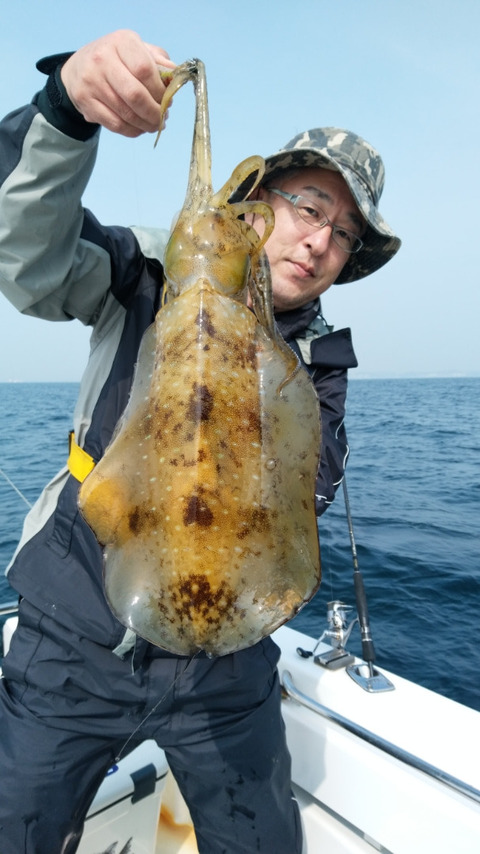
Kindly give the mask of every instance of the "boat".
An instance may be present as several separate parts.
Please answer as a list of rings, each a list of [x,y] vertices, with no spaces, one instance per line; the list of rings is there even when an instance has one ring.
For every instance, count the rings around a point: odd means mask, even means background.
[[[357,619],[349,621],[352,611],[341,601],[328,603],[327,626],[317,641],[286,625],[272,635],[281,650],[279,671],[283,687],[282,709],[292,761],[293,790],[300,807],[304,832],[304,854],[473,854],[480,847],[480,766],[479,757],[480,713],[348,653],[348,639]],[[168,767],[163,751],[153,742],[147,740],[109,770],[88,813],[78,854],[196,854],[197,848],[189,813]],[[17,618],[11,614],[4,625],[4,650],[8,647]]]

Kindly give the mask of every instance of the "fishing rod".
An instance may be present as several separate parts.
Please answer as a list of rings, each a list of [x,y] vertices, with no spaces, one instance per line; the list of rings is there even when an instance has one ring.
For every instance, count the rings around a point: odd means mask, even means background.
[[[342,484],[350,539],[354,570],[353,575],[358,620],[361,634],[362,656],[364,661],[368,664],[371,677],[374,673],[375,651],[370,628],[367,601],[363,578],[359,566],[351,512],[346,478],[344,475]]]
[[[375,652],[369,622],[367,602],[363,579],[359,566],[351,511],[345,475],[342,482],[354,570],[353,575],[357,615],[347,628],[346,623],[346,614],[350,607],[336,600],[328,603],[327,617],[330,628],[324,631],[312,651],[297,648],[297,652],[301,657],[308,658],[315,655],[316,650],[323,640],[328,639],[332,644],[333,650],[323,655],[318,655],[315,659],[316,663],[334,669],[344,666],[348,668],[354,661],[354,657],[346,651],[345,647],[355,622],[359,623],[360,630],[363,662],[367,665],[369,679],[375,678],[376,672],[373,665],[375,660]]]
[[[350,663],[346,667],[347,674],[361,687],[368,692],[374,693],[394,690],[394,684],[382,673],[374,667],[375,657],[375,651],[370,629],[366,594],[362,576],[359,566],[351,512],[346,479],[344,475],[343,482],[343,491],[350,539],[354,570],[353,574],[358,623],[360,627],[363,663],[359,664]]]
[[[329,602],[327,615],[331,628],[325,630],[312,651],[297,647],[297,653],[303,658],[313,657],[316,664],[332,669],[345,667],[348,674],[360,687],[369,692],[380,692],[394,690],[394,685],[386,676],[374,667],[375,651],[369,623],[367,600],[363,579],[359,565],[346,479],[345,475],[342,482],[354,570],[353,575],[357,615],[347,628],[346,621],[346,612],[349,607],[338,601]],[[363,662],[356,664],[353,656],[346,651],[345,646],[355,622],[359,622]],[[328,639],[332,646],[332,650],[314,656],[323,639]]]

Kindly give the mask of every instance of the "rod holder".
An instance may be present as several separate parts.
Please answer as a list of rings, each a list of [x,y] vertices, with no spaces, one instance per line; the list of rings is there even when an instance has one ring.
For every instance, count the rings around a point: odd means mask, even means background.
[[[349,663],[346,668],[348,675],[364,690],[370,693],[377,693],[395,690],[394,684],[382,673],[370,664],[362,662],[358,664]]]

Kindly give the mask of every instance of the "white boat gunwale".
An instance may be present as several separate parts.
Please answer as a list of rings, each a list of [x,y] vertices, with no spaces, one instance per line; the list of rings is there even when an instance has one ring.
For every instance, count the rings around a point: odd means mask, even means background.
[[[282,685],[288,696],[295,701],[325,718],[337,724],[349,732],[411,767],[416,769],[480,804],[480,790],[458,778],[389,741],[329,708],[323,705],[300,690],[295,684],[291,674],[288,670],[284,670],[281,676]]]

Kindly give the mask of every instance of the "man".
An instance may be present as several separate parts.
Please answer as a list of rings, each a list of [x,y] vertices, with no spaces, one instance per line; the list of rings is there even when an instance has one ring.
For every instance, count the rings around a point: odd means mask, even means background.
[[[290,765],[281,717],[277,671],[278,650],[270,637],[241,652],[211,660],[201,653],[193,659],[174,656],[126,632],[107,607],[102,588],[102,554],[92,534],[77,512],[78,470],[72,460],[48,486],[26,520],[23,536],[10,570],[9,581],[21,597],[19,626],[4,662],[4,679],[0,687],[0,851],[4,854],[70,854],[77,849],[86,812],[105,773],[128,742],[128,750],[146,738],[155,738],[164,749],[192,814],[200,852],[237,854],[255,851],[291,854],[302,850],[298,811],[290,793]],[[91,355],[82,383],[74,420],[76,442],[95,462],[100,459],[127,401],[140,340],[161,305],[164,231],[105,227],[81,206],[81,197],[93,167],[100,126],[132,138],[157,129],[163,88],[156,65],[174,66],[163,51],[125,30],[105,37],[71,55],[53,57],[38,63],[49,79],[32,104],[6,117],[0,128],[0,202],[3,210],[0,232],[0,280],[6,296],[23,312],[51,320],[77,318],[93,327]],[[367,143],[349,132],[325,129],[306,132],[267,160],[267,170],[259,194],[273,207],[277,224],[266,245],[272,271],[276,317],[280,330],[311,374],[321,402],[324,438],[317,487],[317,513],[324,512],[341,480],[348,450],[343,423],[347,368],[356,364],[348,329],[330,334],[321,315],[319,297],[332,284],[357,280],[379,268],[394,255],[400,244],[377,211],[384,176],[381,158]]]

